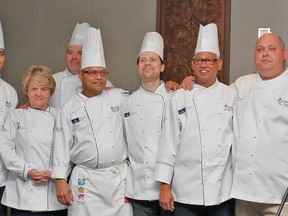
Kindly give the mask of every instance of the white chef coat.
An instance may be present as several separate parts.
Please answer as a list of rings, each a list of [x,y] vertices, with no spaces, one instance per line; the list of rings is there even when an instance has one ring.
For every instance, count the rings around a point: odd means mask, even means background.
[[[26,109],[18,109],[11,112],[7,119],[1,132],[1,141],[0,149],[1,157],[6,166],[9,171],[7,181],[2,200],[2,204],[14,208],[22,210],[39,211],[53,211],[67,208],[65,206],[60,204],[57,200],[55,183],[51,180],[47,183],[36,184],[28,178],[28,173],[31,169],[46,170],[50,170],[51,166],[51,151],[55,121],[57,110],[49,106],[46,111],[42,111],[30,108]]]
[[[14,88],[9,84],[0,78],[0,129],[3,126],[6,119],[10,112],[16,108],[18,101],[17,94]],[[0,159],[0,187],[4,186],[7,178],[7,170],[4,165],[2,161]],[[0,137],[0,145],[2,142],[2,137]]]
[[[52,178],[66,178],[70,161],[76,165],[71,175],[70,184],[75,200],[72,204],[72,207],[68,209],[70,215],[88,215],[94,215],[91,213],[99,212],[99,209],[111,209],[111,211],[107,211],[105,216],[114,216],[113,212],[118,212],[125,207],[127,211],[122,216],[130,215],[131,211],[131,204],[124,203],[124,186],[122,187],[118,184],[110,183],[114,181],[118,182],[126,171],[116,172],[105,181],[101,177],[102,181],[92,178],[97,170],[103,170],[107,175],[111,175],[111,169],[119,169],[120,164],[126,164],[122,169],[126,169],[127,165],[125,161],[127,157],[127,149],[123,134],[123,128],[121,112],[121,104],[127,94],[123,93],[123,90],[117,89],[112,89],[108,91],[104,91],[99,95],[89,98],[83,95],[80,90],[62,107],[57,119],[54,147]],[[107,194],[103,193],[99,194],[95,191],[89,189],[89,183],[86,188],[85,182],[89,182],[93,181],[95,186],[107,190]],[[123,199],[111,200],[111,202],[105,202],[105,198],[109,196],[111,189],[117,194],[122,194]],[[85,192],[79,197],[79,190]],[[96,203],[95,200],[103,200]],[[85,201],[81,200],[84,195]],[[71,208],[76,209],[71,212]]]
[[[232,119],[234,106],[236,98],[236,90],[217,81],[208,88],[195,84],[192,91],[186,91],[182,89],[176,91],[165,113],[165,117],[158,154],[157,164],[155,172],[155,179],[161,182],[170,183],[175,201],[186,204],[201,205],[209,206],[218,204],[229,199],[229,193],[231,188],[232,176],[233,172],[232,165],[231,147],[233,142]]]
[[[51,96],[50,101],[50,105],[53,107],[60,109],[63,105],[65,103],[76,93],[76,89],[82,86],[81,80],[80,79],[78,75],[77,75],[72,74],[66,67],[66,70],[64,71],[53,74],[56,84],[55,93]],[[106,86],[108,87],[113,86],[111,82],[107,79]]]
[[[237,149],[236,152],[236,161],[231,196],[243,200],[262,203],[279,204],[288,184],[288,158],[287,156],[288,148],[288,69],[284,73],[274,79],[263,81],[258,74],[252,74],[241,77],[234,83],[239,95],[236,107],[235,130],[235,137]]]
[[[127,178],[127,186],[125,195],[130,198],[141,200],[159,200],[159,195],[160,183],[154,180],[154,174],[158,149],[160,138],[160,134],[162,127],[162,117],[165,103],[171,98],[172,92],[167,91],[163,82],[153,93],[146,90],[141,87],[129,97],[123,107],[124,117],[124,128],[125,128],[128,146],[128,155],[130,163]]]

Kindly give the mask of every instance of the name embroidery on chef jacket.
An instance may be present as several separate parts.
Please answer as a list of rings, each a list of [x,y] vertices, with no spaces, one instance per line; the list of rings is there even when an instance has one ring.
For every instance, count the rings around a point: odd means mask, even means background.
[[[281,106],[288,107],[288,101],[281,98],[278,98],[278,104]]]
[[[178,111],[179,116],[180,115],[185,113],[186,112],[186,108],[185,107],[183,108],[179,110]]]
[[[126,118],[131,116],[137,113],[133,112],[127,112],[125,113],[124,114],[125,119]]]
[[[78,123],[84,119],[84,117],[79,117],[75,118],[71,120],[72,124],[74,124]]]

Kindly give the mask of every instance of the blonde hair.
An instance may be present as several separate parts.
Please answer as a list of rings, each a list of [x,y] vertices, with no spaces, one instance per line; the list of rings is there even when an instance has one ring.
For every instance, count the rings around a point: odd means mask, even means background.
[[[33,78],[41,85],[42,85],[50,90],[50,95],[52,95],[55,91],[56,83],[49,68],[45,66],[40,65],[40,66],[33,65],[28,69],[24,75],[22,82],[22,90],[26,96],[26,93],[27,95],[29,81]]]

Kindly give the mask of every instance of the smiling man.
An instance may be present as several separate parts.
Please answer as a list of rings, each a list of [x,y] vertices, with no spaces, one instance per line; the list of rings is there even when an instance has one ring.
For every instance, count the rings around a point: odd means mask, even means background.
[[[229,194],[231,189],[233,169],[232,164],[232,156],[231,151],[233,140],[232,122],[234,105],[236,100],[236,92],[233,88],[220,83],[217,79],[217,73],[221,69],[222,65],[218,43],[218,34],[217,27],[214,23],[204,26],[200,25],[199,33],[194,57],[192,61],[192,66],[196,80],[192,91],[186,91],[182,89],[176,91],[166,109],[164,117],[163,129],[161,133],[160,144],[155,175],[156,180],[161,181],[160,192],[160,204],[164,210],[174,211],[175,216],[234,216],[234,200],[230,198]]]
[[[124,123],[128,146],[128,153],[130,165],[128,170],[126,196],[132,199],[133,211],[133,216],[152,216],[169,215],[168,211],[164,213],[159,204],[159,182],[154,180],[154,174],[162,124],[164,106],[171,97],[172,93],[166,90],[164,83],[159,77],[164,70],[163,53],[164,47],[164,43],[161,35],[156,32],[147,32],[144,38],[137,61],[137,66],[138,72],[141,82],[140,88],[132,94],[124,105]]]
[[[81,72],[79,76],[82,82],[82,88],[79,88],[77,92],[61,109],[57,119],[54,147],[52,177],[56,180],[58,202],[68,206],[68,215],[75,216],[83,215],[88,216],[100,215],[111,216],[130,216],[132,212],[131,204],[126,201],[124,196],[126,176],[128,166],[126,161],[127,155],[126,144],[124,138],[121,111],[121,106],[126,94],[120,89],[112,89],[108,91],[104,90],[107,79],[107,72],[100,30],[90,27],[87,32],[83,47],[83,58],[81,64]],[[71,173],[69,186],[66,181],[71,164],[75,165]]]
[[[80,23],[82,24],[77,23],[75,27],[69,43],[66,49],[66,68],[64,71],[55,73],[53,76],[56,82],[56,87],[55,92],[52,96],[50,100],[50,106],[60,109],[64,103],[68,101],[76,92],[77,88],[81,87],[82,83],[78,76],[81,71],[82,51],[84,39],[87,29],[91,26],[87,23]],[[106,84],[108,88],[109,86],[113,86],[111,82],[107,80]]]

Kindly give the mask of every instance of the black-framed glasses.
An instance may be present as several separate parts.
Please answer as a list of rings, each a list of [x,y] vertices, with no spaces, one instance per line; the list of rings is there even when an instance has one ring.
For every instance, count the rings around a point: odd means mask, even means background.
[[[194,58],[193,61],[195,65],[200,65],[204,62],[208,65],[212,65],[220,59],[205,58],[207,59],[198,58]]]
[[[86,70],[82,71],[83,73],[87,74],[87,75],[92,77],[95,76],[100,75],[102,77],[106,76],[109,72],[105,70],[99,71],[94,70],[90,71],[84,71]]]

